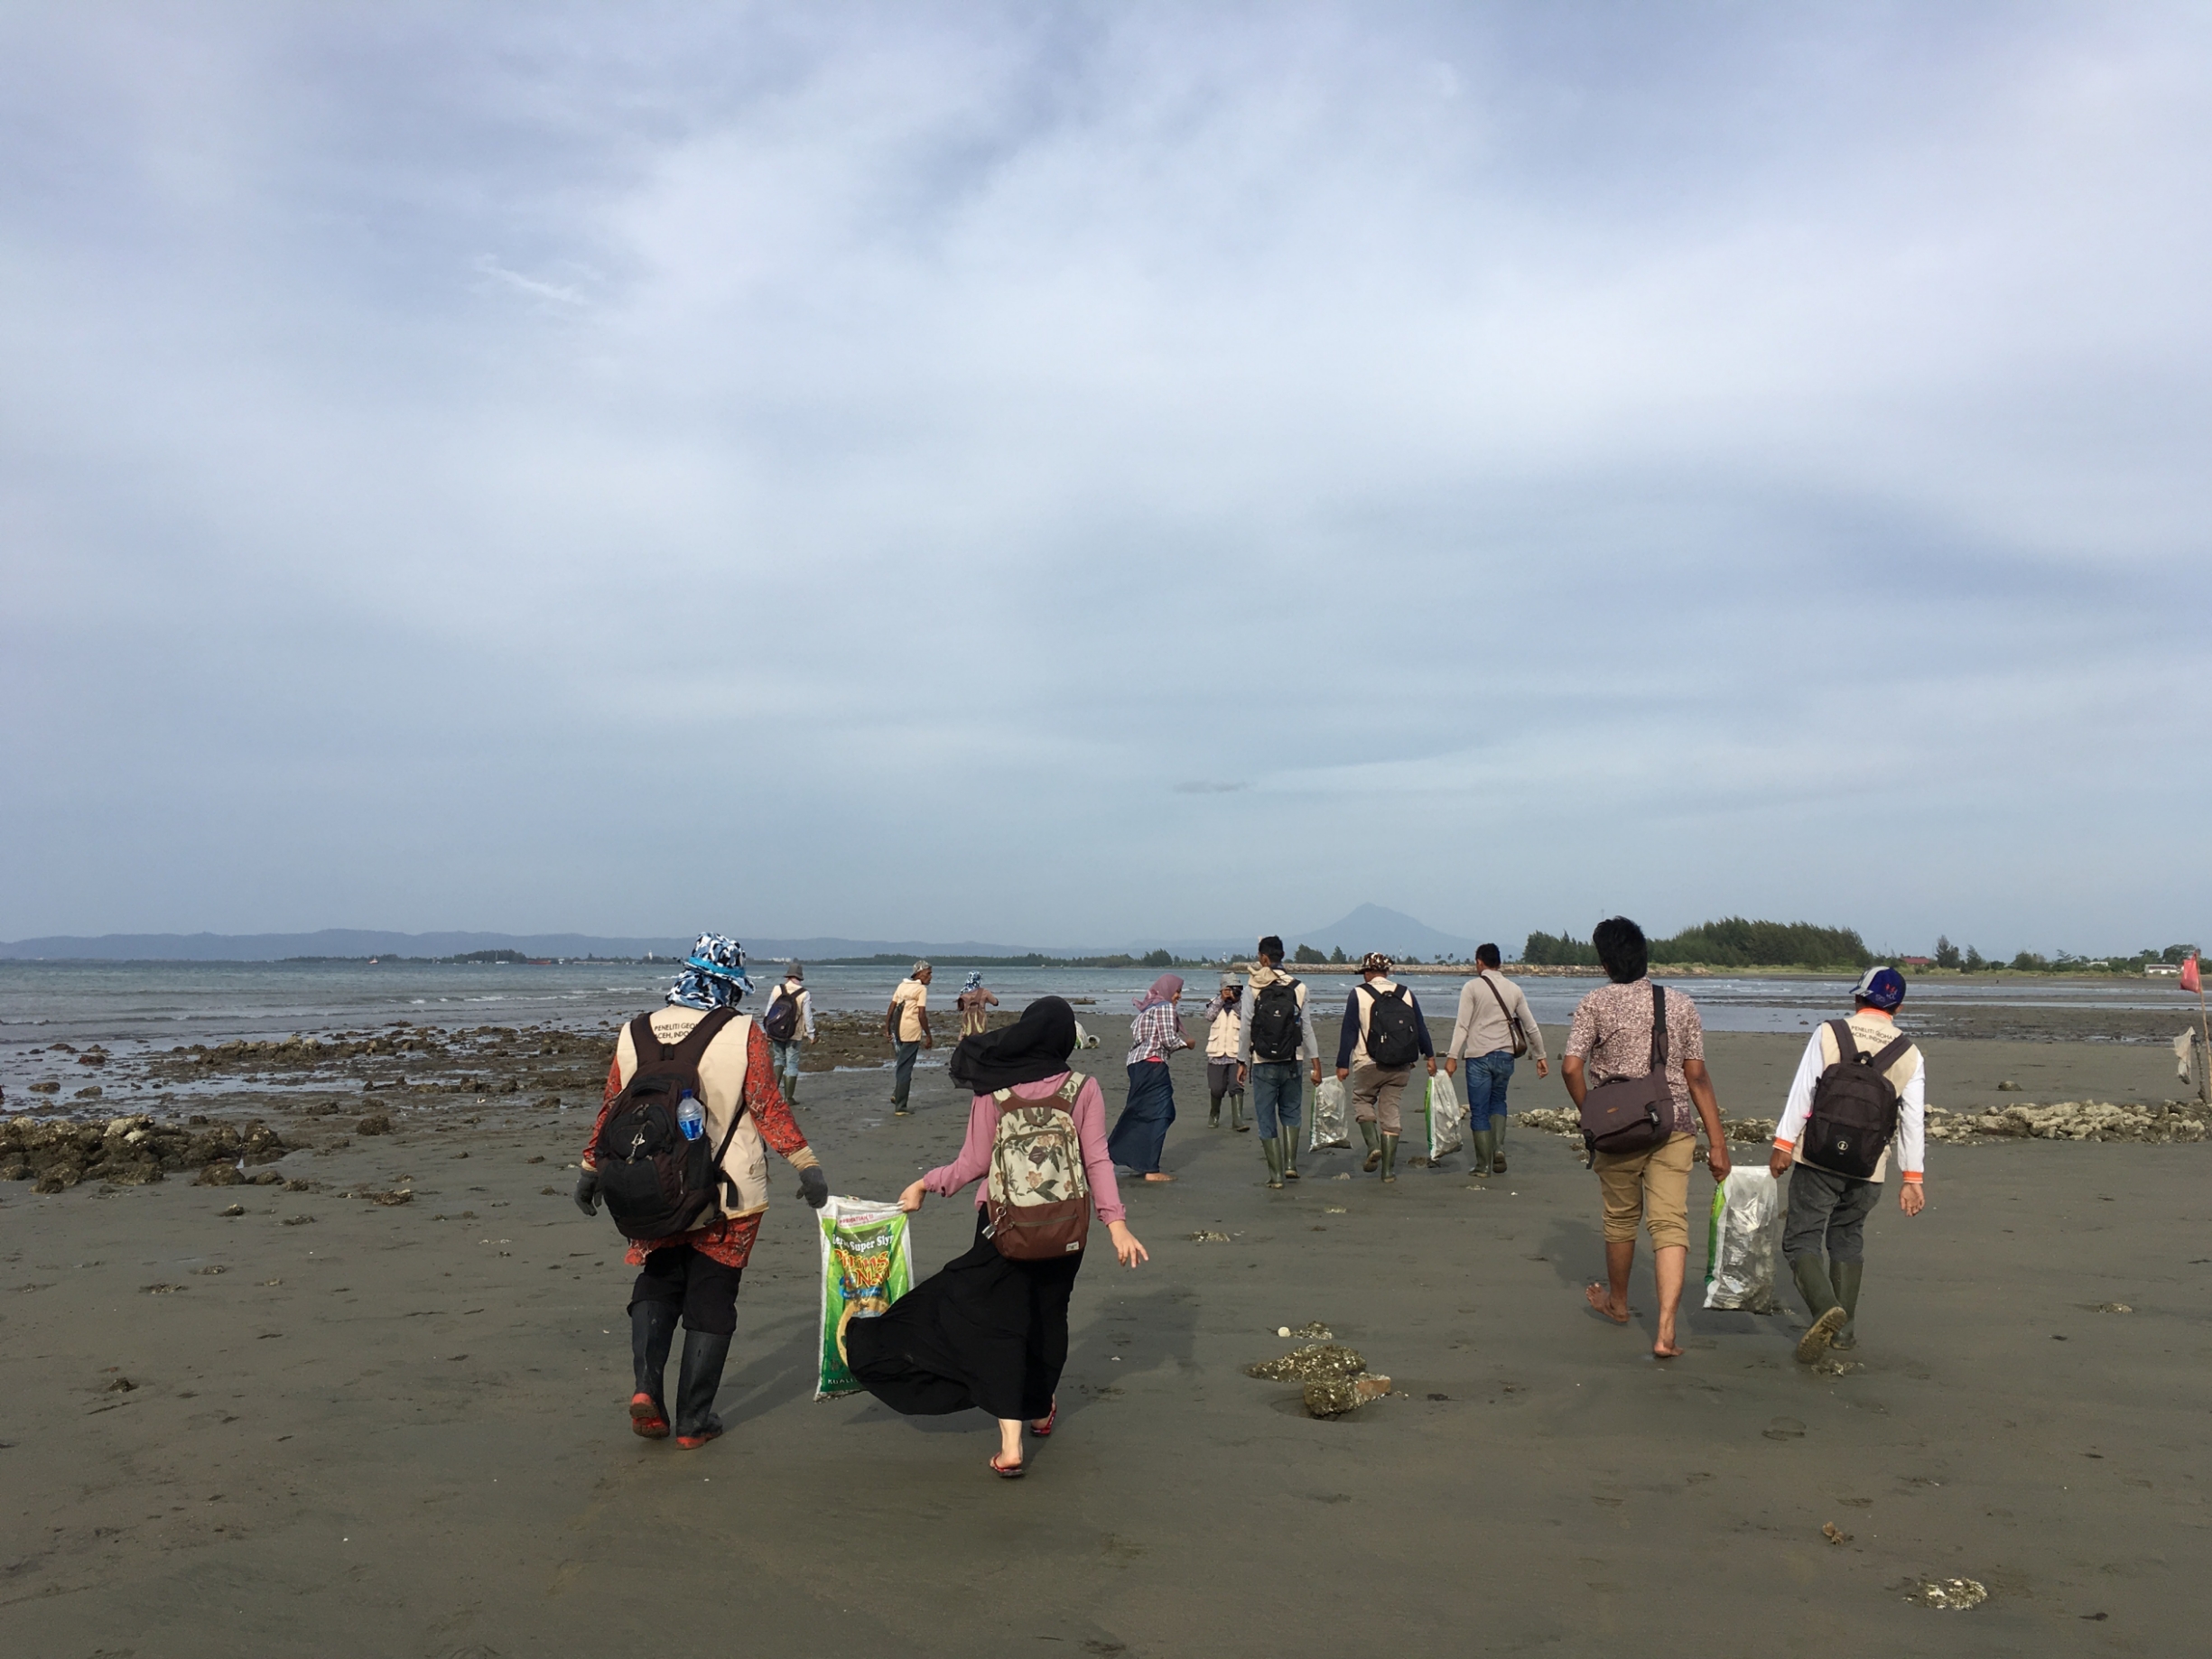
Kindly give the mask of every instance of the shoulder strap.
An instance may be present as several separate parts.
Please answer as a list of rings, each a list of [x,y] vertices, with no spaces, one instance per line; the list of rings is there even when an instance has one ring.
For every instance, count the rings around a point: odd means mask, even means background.
[[[1488,973],[1479,973],[1476,977],[1490,991],[1500,1010],[1511,1022],[1513,1017],[1504,1003],[1501,993]]]
[[[651,1025],[651,1013],[637,1015],[630,1024],[637,1069],[641,1070],[649,1064],[657,1063],[663,1054],[663,1046]]]
[[[1668,1036],[1664,1001],[1664,988],[1653,981],[1652,1041],[1650,1070],[1659,1070],[1666,1065],[1668,1057]]]
[[[735,1009],[724,1006],[709,1012],[674,1049],[665,1051],[665,1057],[678,1060],[695,1067],[710,1044],[737,1015]]]
[[[1859,1058],[1859,1051],[1847,1020],[1839,1018],[1826,1023],[1837,1044],[1839,1063],[1846,1063]]]
[[[1871,1063],[1877,1071],[1886,1074],[1890,1068],[1898,1062],[1913,1045],[1909,1034],[1901,1033],[1875,1055]]]
[[[1060,1097],[1072,1107],[1087,1080],[1086,1075],[1071,1070],[1059,1091]]]
[[[993,1091],[990,1097],[996,1105],[1003,1111],[1012,1098],[1013,1091],[1009,1087]]]

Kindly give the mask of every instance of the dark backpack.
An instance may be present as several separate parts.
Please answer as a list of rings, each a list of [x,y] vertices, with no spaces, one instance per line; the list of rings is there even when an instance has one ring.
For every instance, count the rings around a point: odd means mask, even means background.
[[[1806,1161],[1829,1172],[1860,1179],[1871,1179],[1898,1126],[1901,1101],[1886,1072],[1911,1047],[1910,1037],[1901,1034],[1876,1053],[1860,1052],[1846,1020],[1829,1022],[1838,1047],[1838,1061],[1825,1070],[1815,1084],[1808,1120],[1800,1140],[1799,1154]]]
[[[631,1077],[611,1105],[593,1146],[593,1159],[610,1218],[625,1236],[640,1241],[670,1238],[702,1225],[710,1219],[720,1182],[720,1165],[745,1111],[742,1100],[718,1147],[705,1139],[685,1140],[677,1121],[678,1100],[687,1089],[704,1104],[698,1065],[709,1045],[735,1015],[733,1009],[711,1010],[677,1045],[665,1047],[651,1028],[649,1015],[640,1015],[629,1026],[637,1062]]]
[[[1371,1064],[1390,1070],[1409,1065],[1420,1055],[1419,1024],[1406,987],[1400,985],[1383,994],[1366,987],[1370,1000],[1366,1024],[1365,1049]]]
[[[759,1023],[765,1035],[776,1042],[790,1042],[799,1029],[799,1006],[797,996],[780,986]]]
[[[1255,1061],[1273,1063],[1297,1060],[1302,1042],[1302,1024],[1297,993],[1298,981],[1279,977],[1259,990],[1247,1016],[1250,1023],[1251,1048]]]

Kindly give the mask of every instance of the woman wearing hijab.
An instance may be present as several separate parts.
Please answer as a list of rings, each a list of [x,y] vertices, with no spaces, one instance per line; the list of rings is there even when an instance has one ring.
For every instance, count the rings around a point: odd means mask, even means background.
[[[1148,1182],[1166,1182],[1176,1179],[1158,1168],[1166,1133],[1176,1116],[1166,1057],[1177,1050],[1193,1046],[1184,1033],[1176,1006],[1185,984],[1179,975],[1163,973],[1137,1002],[1127,1062],[1129,1087],[1125,1104],[1107,1144],[1115,1166],[1130,1169]]]
[[[989,1008],[998,1006],[999,1000],[983,987],[981,971],[974,970],[968,974],[962,988],[955,1001],[960,1016],[962,1038],[982,1034],[988,1028]]]
[[[1022,1261],[1003,1256],[988,1233],[987,1183],[978,1188],[976,1236],[971,1248],[876,1318],[852,1322],[846,1336],[848,1364],[864,1387],[902,1415],[936,1415],[978,1407],[997,1419],[1001,1441],[989,1466],[1003,1478],[1023,1474],[1022,1430],[1046,1438],[1056,1425],[1056,1387],[1067,1356],[1067,1307],[1083,1254]],[[1073,1010],[1064,999],[1047,996],[1031,1005],[1012,1026],[962,1040],[950,1062],[953,1078],[975,1091],[966,1140],[955,1161],[930,1171],[900,1194],[900,1208],[915,1213],[929,1192],[951,1199],[988,1173],[1002,1110],[1064,1099],[1077,1034]],[[1148,1257],[1127,1225],[1103,1133],[1104,1098],[1096,1080],[1085,1076],[1069,1105],[1095,1214],[1108,1227],[1118,1260],[1132,1268]],[[1004,1108],[994,1096],[1008,1090]]]

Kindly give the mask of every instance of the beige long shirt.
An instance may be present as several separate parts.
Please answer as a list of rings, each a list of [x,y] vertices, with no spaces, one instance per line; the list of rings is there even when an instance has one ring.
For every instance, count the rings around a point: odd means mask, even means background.
[[[1501,1051],[1510,1052],[1513,1041],[1506,1012],[1519,1021],[1528,1042],[1528,1059],[1547,1061],[1542,1035],[1522,990],[1501,974],[1489,971],[1467,981],[1460,993],[1455,1024],[1447,1053],[1454,1058],[1479,1057]]]

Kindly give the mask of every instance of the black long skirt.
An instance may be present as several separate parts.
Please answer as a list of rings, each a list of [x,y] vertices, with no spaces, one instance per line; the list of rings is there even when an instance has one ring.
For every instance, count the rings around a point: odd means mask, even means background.
[[[1067,1354],[1069,1302],[1083,1255],[1045,1261],[1009,1261],[984,1235],[984,1212],[978,1208],[976,1237],[970,1249],[874,1319],[854,1321],[846,1330],[847,1360],[855,1377],[874,1395],[902,1414],[933,1416],[976,1407],[999,1419],[1041,1419],[1049,1413]]]

